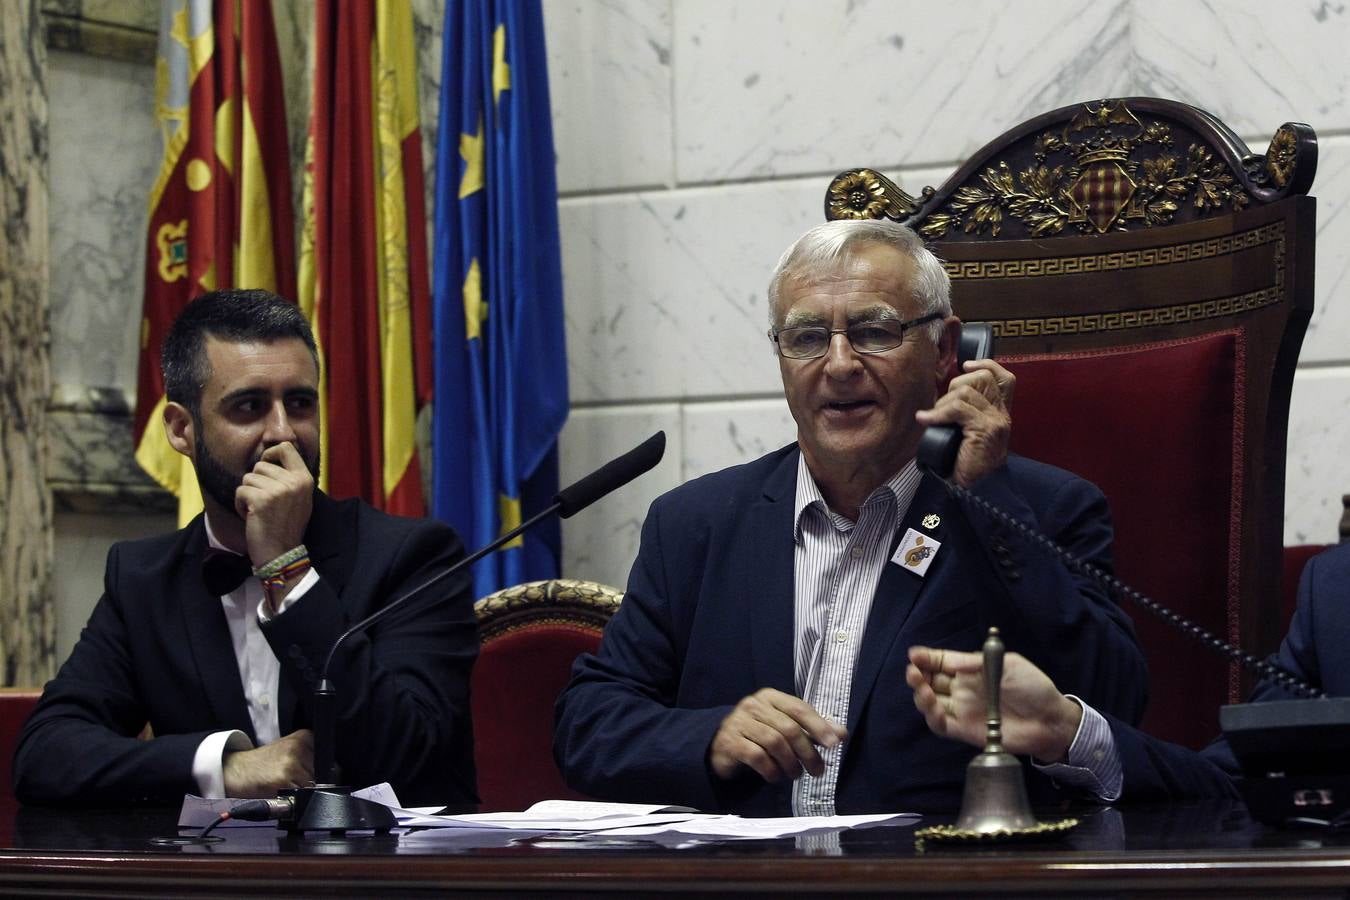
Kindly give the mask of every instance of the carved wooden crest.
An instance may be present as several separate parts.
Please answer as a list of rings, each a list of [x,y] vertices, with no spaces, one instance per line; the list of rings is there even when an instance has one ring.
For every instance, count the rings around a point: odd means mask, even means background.
[[[1316,142],[1307,126],[1287,124],[1279,128],[1265,156],[1249,155],[1237,137],[1201,111],[1166,100],[1104,100],[1055,111],[1010,131],[983,150],[939,191],[927,186],[917,199],[873,169],[852,169],[837,175],[826,194],[826,218],[887,218],[908,223],[930,240],[999,235],[1012,225],[1015,237],[1044,237],[1067,233],[1100,234],[1241,210],[1251,202],[1255,190],[1265,201],[1309,184],[1316,160]]]

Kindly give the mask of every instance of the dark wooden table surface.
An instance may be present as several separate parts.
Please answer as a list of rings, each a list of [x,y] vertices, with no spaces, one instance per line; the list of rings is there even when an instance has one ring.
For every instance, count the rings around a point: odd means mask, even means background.
[[[466,893],[592,895],[608,892],[634,895],[711,892],[726,896],[770,893],[827,896],[874,894],[1044,896],[1048,894],[1259,897],[1280,893],[1298,896],[1347,896],[1350,885],[1350,833],[1268,830],[1253,821],[1240,805],[1189,806],[1074,811],[1084,823],[1068,836],[1041,844],[915,849],[913,827],[886,827],[784,840],[704,843],[674,849],[641,842],[604,846],[588,840],[462,840],[446,834],[417,833],[379,837],[288,836],[270,828],[223,830],[223,843],[165,849],[151,843],[152,837],[177,835],[173,810],[81,811],[6,809],[0,822],[0,895],[34,894],[139,896],[245,894],[304,896],[367,895],[440,895]],[[923,825],[945,821],[929,816]]]

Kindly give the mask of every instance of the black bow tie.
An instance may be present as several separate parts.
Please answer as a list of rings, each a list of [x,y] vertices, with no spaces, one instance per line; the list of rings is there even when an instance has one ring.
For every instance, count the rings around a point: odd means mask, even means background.
[[[215,596],[223,596],[236,590],[252,573],[252,567],[248,557],[215,548],[208,548],[202,562],[202,571],[203,579],[209,591]]]

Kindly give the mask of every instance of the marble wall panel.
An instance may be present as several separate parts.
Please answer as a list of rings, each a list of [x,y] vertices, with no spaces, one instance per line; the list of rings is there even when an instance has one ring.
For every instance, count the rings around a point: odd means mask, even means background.
[[[1134,93],[1173,98],[1198,105],[1219,117],[1240,134],[1261,138],[1261,148],[1283,121],[1304,121],[1321,131],[1350,128],[1350,59],[1343,50],[1350,31],[1350,12],[1344,4],[1307,0],[1272,5],[1261,0],[1228,0],[1220,4],[1163,0],[1134,0],[1130,7],[1131,88]]]
[[[434,198],[437,142],[439,138],[439,95],[441,87],[441,69],[443,48],[442,35],[446,10],[445,0],[412,0],[419,92],[419,106],[422,142],[424,190],[425,194],[427,254],[429,269],[435,266],[432,248],[435,209]]]
[[[783,249],[805,229],[820,220],[825,181],[814,179],[711,190],[676,191],[566,200],[560,206],[570,391],[574,402],[766,395],[779,391],[777,369],[766,336],[765,282]]]
[[[1296,376],[1292,396],[1286,472],[1286,503],[1284,541],[1286,545],[1309,543],[1335,543],[1338,538],[1338,526],[1342,513],[1342,495],[1350,493],[1350,394],[1350,367],[1304,369]]]
[[[49,56],[51,167],[55,174],[51,194],[51,242],[53,257],[61,262],[51,269],[52,365],[54,381],[59,384],[120,388],[134,399],[143,277],[147,198],[158,171],[161,143],[154,115],[153,68],[147,65],[74,53],[52,52]]]
[[[985,141],[1033,115],[1075,101],[1124,93],[1129,82],[1130,36],[1128,3],[968,2],[957,15],[950,7],[913,0],[829,0],[825,2],[762,3],[751,0],[691,0],[674,4],[676,165],[679,184],[831,172],[856,164],[880,166],[964,159]]]
[[[0,3],[0,218],[5,232],[0,247],[0,396],[4,405],[0,418],[0,685],[40,685],[54,670],[54,618],[51,597],[52,569],[52,504],[45,453],[46,400],[49,389],[48,230],[49,144],[46,129],[49,103],[45,80],[46,50],[37,2]]]
[[[308,0],[272,0],[272,11],[284,92],[290,165],[292,176],[292,208],[297,211],[297,228],[303,187],[303,164],[310,112],[310,99],[312,95],[312,65],[314,4]],[[159,148],[156,158],[163,152]]]
[[[673,183],[671,0],[552,0],[543,4],[559,190],[568,193],[668,185]]]
[[[778,398],[772,400],[698,403],[685,405],[682,468],[684,479],[688,480],[735,465],[746,463],[796,440],[796,427],[785,400]]]
[[[62,662],[67,658],[103,590],[103,577],[107,552],[114,542],[141,538],[173,531],[176,526],[176,513],[139,515],[57,513],[55,542],[56,556],[61,562],[54,574],[54,594],[56,598],[56,658]]]
[[[129,511],[147,509],[166,511],[176,509],[176,501],[134,463],[131,412],[121,389],[58,385],[51,393],[47,434],[48,478],[59,510],[89,509],[107,505],[115,500],[118,507]]]
[[[564,487],[642,442],[658,430],[666,431],[667,442],[664,456],[656,468],[562,523],[563,576],[597,581],[623,588],[638,548],[641,527],[652,500],[684,481],[681,470],[683,451],[680,407],[674,403],[573,410],[560,438],[560,480]]]
[[[1318,172],[1311,194],[1317,198],[1317,236],[1314,309],[1300,356],[1302,364],[1350,361],[1350,259],[1350,137],[1319,138]]]

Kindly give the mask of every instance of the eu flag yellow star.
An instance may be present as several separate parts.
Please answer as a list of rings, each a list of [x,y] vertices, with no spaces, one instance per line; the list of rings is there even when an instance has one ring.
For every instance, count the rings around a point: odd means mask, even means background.
[[[462,176],[457,198],[462,199],[479,190],[484,189],[484,129],[482,117],[480,115],[476,136],[461,132],[459,144],[459,152],[466,165]]]

